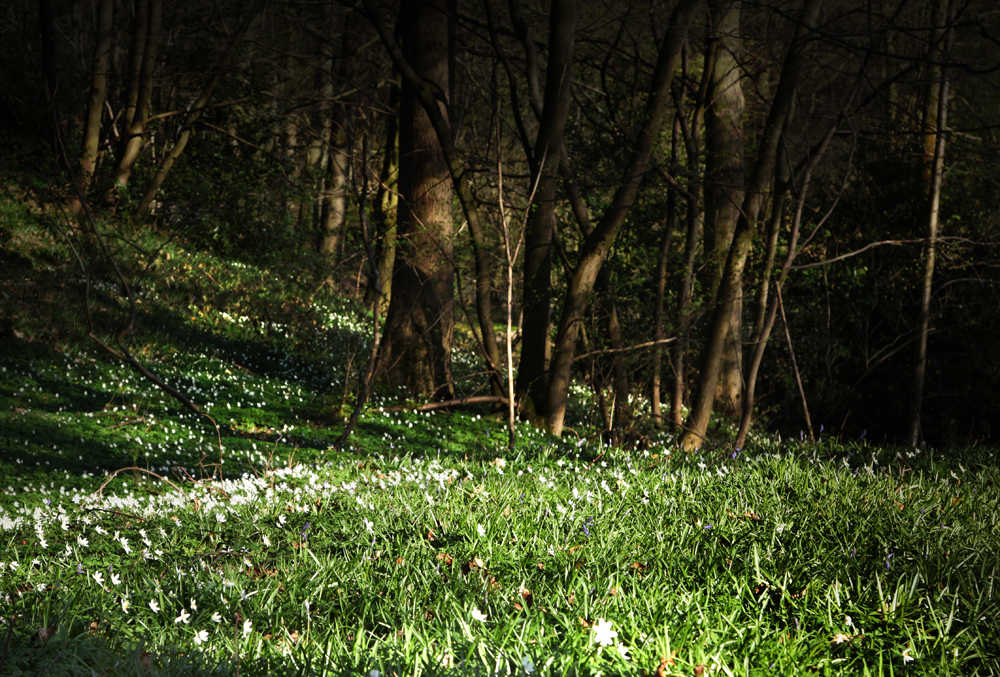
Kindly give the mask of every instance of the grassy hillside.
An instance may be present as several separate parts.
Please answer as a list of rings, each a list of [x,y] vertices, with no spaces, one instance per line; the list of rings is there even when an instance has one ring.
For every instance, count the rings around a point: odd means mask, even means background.
[[[201,407],[203,415],[188,411],[87,336],[83,280],[53,225],[9,203],[4,207],[10,229],[0,276],[0,613],[0,675],[234,675],[645,674],[649,675],[996,674],[1000,671],[1000,534],[996,458],[985,448],[943,453],[758,437],[748,449],[681,456],[666,433],[641,450],[605,449],[587,428],[588,402],[579,396],[573,409],[575,434],[558,441],[522,426],[515,451],[507,452],[504,426],[481,409],[427,414],[410,409],[401,393],[378,392],[344,451],[332,449],[353,404],[353,385],[369,351],[368,320],[344,289],[332,294],[317,261],[238,263],[162,241],[152,269],[123,249],[123,263],[140,279],[138,332],[125,340],[138,359]],[[121,291],[105,271],[91,284],[93,335],[109,346],[128,313]],[[471,352],[459,352],[456,363],[462,376],[478,370]]]

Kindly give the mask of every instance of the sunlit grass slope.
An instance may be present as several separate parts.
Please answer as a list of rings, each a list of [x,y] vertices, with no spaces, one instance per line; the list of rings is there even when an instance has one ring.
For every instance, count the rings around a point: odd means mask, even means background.
[[[288,270],[261,270],[173,249],[143,284],[139,334],[128,339],[135,355],[204,408],[205,416],[186,410],[73,329],[79,280],[45,276],[44,246],[30,252],[32,270],[2,277],[14,334],[0,340],[0,670],[1,675],[599,675],[984,675],[1000,673],[1000,533],[996,459],[989,448],[947,453],[758,438],[741,452],[719,448],[689,457],[674,451],[666,433],[639,451],[606,449],[585,429],[584,400],[576,403],[578,438],[555,440],[523,426],[511,453],[502,424],[480,412],[427,413],[389,408],[406,402],[391,393],[379,393],[344,450],[334,450],[370,340],[363,311],[341,299],[309,295]],[[125,309],[110,285],[95,297],[96,310],[112,328]],[[474,357],[461,353],[459,373],[475,372]],[[270,279],[293,280],[267,294]]]

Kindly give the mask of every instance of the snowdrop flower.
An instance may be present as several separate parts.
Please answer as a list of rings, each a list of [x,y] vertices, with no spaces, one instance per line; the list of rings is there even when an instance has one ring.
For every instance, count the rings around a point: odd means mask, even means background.
[[[621,657],[626,660],[629,660],[628,653],[629,649],[622,643],[618,643],[616,647]]]
[[[373,531],[374,523],[366,518],[364,520],[365,527],[368,532],[373,534]]]
[[[159,612],[160,608],[158,602],[155,600],[151,600],[149,603],[149,607],[151,608],[153,612]]]
[[[471,615],[473,619],[481,622],[485,621],[487,617],[486,614],[482,613],[478,608],[474,607],[471,612]]]
[[[535,666],[530,657],[526,655],[522,657],[521,662],[522,667],[525,672],[530,675],[535,671]]]
[[[99,571],[95,571],[92,575],[92,577],[99,585],[103,586],[104,580],[103,574]]]
[[[89,540],[81,535],[78,535],[77,541],[80,546],[81,547],[85,548],[89,546]]]
[[[174,619],[175,624],[182,622],[186,624],[189,624],[190,614],[183,609],[178,617]]]
[[[612,645],[614,638],[618,636],[617,632],[613,630],[611,621],[606,621],[600,617],[597,622],[593,625],[594,635],[594,642],[603,646],[608,646]]]
[[[128,609],[130,608],[130,603],[128,599],[123,597],[121,601],[121,606],[124,613],[128,613]]]
[[[118,540],[127,554],[131,554],[131,549],[126,538],[123,537]]]
[[[220,623],[222,620],[222,618],[219,612],[214,612],[212,616],[211,615],[211,620],[216,623]]]
[[[263,534],[262,539],[262,540],[265,546],[269,547],[271,546],[271,542],[268,536]]]
[[[482,538],[486,536],[486,531],[484,527],[480,524],[478,525],[477,526],[477,531],[478,535]]]
[[[243,624],[243,636],[249,635],[252,630],[252,620],[245,620]]]
[[[192,611],[196,611],[197,609],[197,604],[195,599],[191,597],[190,603],[190,607]]]
[[[111,577],[111,581],[115,586],[119,585],[121,581],[119,575],[117,574],[112,574]]]
[[[372,669],[369,673],[369,677],[381,677],[381,673],[376,669]]]
[[[194,638],[195,645],[199,645],[203,643],[208,641],[209,634],[206,630],[202,630],[197,632]]]

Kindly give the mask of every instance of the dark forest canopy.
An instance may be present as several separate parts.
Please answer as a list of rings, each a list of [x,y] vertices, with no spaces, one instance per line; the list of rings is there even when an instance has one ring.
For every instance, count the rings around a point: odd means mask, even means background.
[[[373,387],[404,384],[417,400],[448,400],[475,392],[500,403],[514,394],[519,414],[560,435],[573,381],[594,391],[608,439],[624,443],[649,427],[672,427],[688,450],[702,446],[714,416],[740,423],[739,447],[751,426],[814,436],[821,431],[915,444],[990,440],[1000,433],[1000,295],[997,288],[1000,234],[1000,15],[988,0],[847,0],[638,2],[490,0],[180,2],[176,0],[10,0],[0,25],[0,171],[11,192],[69,211],[83,266],[96,276],[117,276],[103,240],[150,248],[150,232],[248,262],[312,251],[326,262],[315,278],[363,298],[379,319],[380,350],[370,365]],[[450,358],[460,336],[474,344],[482,367],[476,383],[456,383]],[[5,229],[0,247],[17,248]],[[123,269],[123,285],[138,281]]]

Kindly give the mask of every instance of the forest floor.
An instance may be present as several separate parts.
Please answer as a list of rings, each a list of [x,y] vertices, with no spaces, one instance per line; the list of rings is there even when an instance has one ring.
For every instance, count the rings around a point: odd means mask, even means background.
[[[239,263],[167,243],[138,286],[137,331],[124,341],[139,361],[200,406],[201,415],[186,409],[85,334],[84,280],[54,231],[10,212],[14,224],[0,276],[0,675],[544,675],[975,675],[1000,674],[1000,488],[993,449],[917,451],[823,438],[815,443],[759,435],[739,453],[719,444],[691,456],[675,451],[670,434],[650,435],[642,449],[604,448],[582,389],[574,398],[570,434],[559,440],[519,424],[516,448],[508,449],[505,425],[483,408],[420,413],[399,393],[378,391],[343,450],[335,450],[370,343],[370,319],[354,300],[315,287],[315,274],[296,265]],[[104,277],[89,286],[94,336],[109,347],[129,314],[122,290]],[[478,364],[472,352],[456,353],[456,372],[472,384]]]

